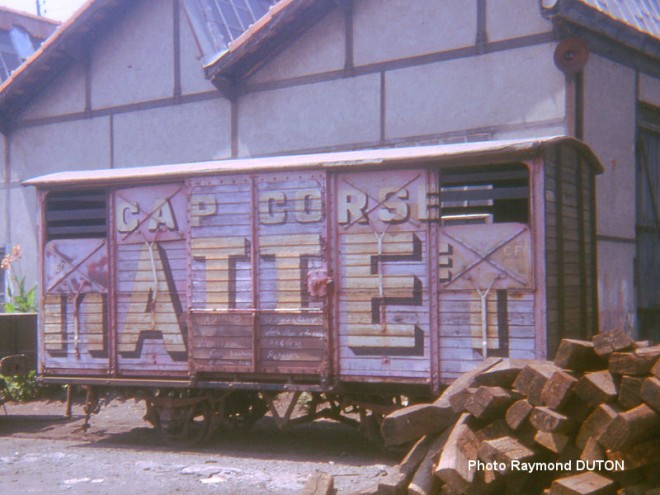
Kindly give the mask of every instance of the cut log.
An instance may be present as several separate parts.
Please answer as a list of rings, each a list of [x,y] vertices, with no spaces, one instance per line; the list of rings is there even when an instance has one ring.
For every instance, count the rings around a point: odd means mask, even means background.
[[[656,490],[657,494],[653,492],[652,488],[650,485],[643,483],[638,484],[626,486],[617,490],[616,495],[660,495],[660,488]]]
[[[547,381],[551,378],[553,373],[562,370],[549,363],[545,363],[541,362],[539,363],[529,364],[522,369],[513,384],[514,389],[524,394],[532,405],[542,405],[541,393]]]
[[[334,481],[333,476],[327,473],[317,471],[313,471],[309,476],[306,483],[303,488],[299,493],[299,495],[330,495],[334,493]]]
[[[400,495],[405,489],[407,482],[407,476],[399,470],[397,466],[383,478],[379,479],[378,484],[378,488],[377,495]]]
[[[618,330],[614,331],[610,331],[598,334],[593,337],[594,351],[598,356],[605,357],[614,352],[632,350],[635,344],[633,339],[622,330]]]
[[[483,441],[498,438],[505,436],[509,436],[513,434],[513,432],[508,426],[504,420],[500,418],[475,431],[475,436],[479,444]]]
[[[585,472],[553,481],[550,491],[551,495],[610,495],[615,493],[615,483],[611,480],[601,475],[594,472]]]
[[[580,459],[583,460],[588,461],[607,460],[605,453],[605,450],[598,442],[594,437],[589,437],[586,442],[585,446],[582,451],[580,455]]]
[[[454,412],[459,414],[465,412],[465,404],[470,397],[476,392],[477,388],[473,387],[469,387],[462,390],[451,396],[449,400],[451,407]]]
[[[654,377],[649,377],[644,380],[640,392],[640,398],[648,405],[660,413],[660,379]]]
[[[469,469],[468,460],[476,460],[478,448],[477,442],[474,433],[468,424],[469,417],[471,416],[467,413],[462,414],[449,434],[447,441],[441,454],[434,474],[441,479],[453,492],[460,493],[467,491],[475,478],[476,469]]]
[[[660,359],[658,359],[652,369],[651,372],[656,378],[660,378]]]
[[[652,437],[657,434],[660,427],[660,415],[646,404],[642,404],[632,409],[618,413],[614,419],[608,424],[606,429],[598,440],[606,448],[612,450],[619,450],[645,439]]]
[[[560,410],[565,414],[569,416],[578,423],[582,422],[593,412],[594,408],[588,404],[578,396],[572,393],[565,406]]]
[[[575,427],[575,423],[568,417],[547,407],[535,407],[530,416],[529,421],[537,430],[545,432],[570,433]]]
[[[618,399],[619,404],[625,409],[630,409],[640,404],[642,401],[640,397],[640,392],[644,379],[645,378],[627,375],[623,375],[619,386]]]
[[[649,374],[660,355],[660,345],[636,349],[634,352],[621,353],[617,352],[610,354],[608,368],[612,373],[634,375],[642,375]]]
[[[398,467],[401,472],[405,474],[408,479],[410,479],[418,468],[426,456],[430,447],[437,440],[438,436],[434,434],[432,435],[427,435],[418,440],[406,455],[403,460],[399,463]]]
[[[561,368],[577,371],[597,370],[601,369],[605,366],[604,362],[595,352],[593,342],[569,339],[563,339],[560,343],[554,361],[555,365]]]
[[[648,466],[652,466],[657,474],[657,466],[660,465],[660,441],[656,438],[615,451],[611,450],[606,451],[607,459],[614,461],[624,461],[626,471]]]
[[[602,404],[593,411],[581,425],[579,431],[575,440],[575,444],[580,448],[584,448],[589,438],[592,437],[598,441],[611,422],[621,410],[617,405]]]
[[[450,399],[453,395],[473,386],[475,378],[480,374],[500,363],[504,359],[500,358],[489,357],[470,370],[462,374],[448,386],[437,400],[433,404],[437,407],[443,409],[451,409]]]
[[[534,451],[524,445],[514,438],[507,436],[482,442],[478,451],[478,456],[483,462],[487,463],[491,462],[504,463],[509,468],[513,460],[517,460],[521,462],[526,462],[534,458],[536,454]]]
[[[432,444],[429,448],[424,459],[423,459],[412,480],[408,487],[408,495],[431,495],[437,493],[441,482],[439,478],[434,475],[433,468],[439,457],[447,441],[450,430],[445,430]]]
[[[534,437],[534,441],[552,452],[559,454],[566,448],[569,443],[570,437],[567,435],[561,433],[557,433],[538,431]]]
[[[465,410],[470,413],[475,417],[479,419],[491,419],[503,415],[504,411],[516,400],[512,393],[500,387],[494,387],[480,386],[474,393],[469,396],[465,403]]]
[[[526,366],[538,362],[530,359],[511,359],[505,359],[501,362],[480,374],[475,379],[475,384],[481,386],[497,386],[505,388],[510,388],[522,369]]]
[[[606,370],[594,372],[584,374],[577,382],[573,390],[576,394],[588,404],[594,407],[602,403],[608,402],[617,397],[617,390],[616,385],[610,372]]]
[[[565,406],[571,396],[572,387],[576,384],[577,379],[563,371],[556,371],[545,384],[541,392],[541,401],[543,405],[550,407],[554,409],[559,409]]]
[[[521,399],[512,404],[506,411],[505,418],[507,425],[514,430],[518,430],[525,422],[534,408],[526,399]]]
[[[436,407],[432,404],[416,404],[396,411],[390,414],[383,419],[381,426],[381,432],[386,446],[391,446],[400,445],[411,441],[415,441],[428,434],[437,433],[441,432],[454,422],[457,416],[451,409],[447,410]]]

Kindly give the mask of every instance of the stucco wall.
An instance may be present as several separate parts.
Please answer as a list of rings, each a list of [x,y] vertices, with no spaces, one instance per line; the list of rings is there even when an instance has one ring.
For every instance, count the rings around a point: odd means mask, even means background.
[[[585,140],[602,160],[605,171],[597,180],[597,214],[599,262],[599,298],[601,327],[606,328],[624,328],[631,331],[635,321],[636,308],[634,282],[635,220],[635,177],[636,75],[634,70],[597,55],[592,54],[584,72],[584,118]]]

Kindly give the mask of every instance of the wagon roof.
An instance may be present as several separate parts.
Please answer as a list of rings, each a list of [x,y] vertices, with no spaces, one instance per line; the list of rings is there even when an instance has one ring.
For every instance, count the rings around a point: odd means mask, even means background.
[[[574,147],[584,155],[595,173],[601,173],[603,169],[595,154],[582,142],[566,136],[549,137],[519,140],[494,141],[410,147],[372,149],[300,155],[290,155],[219,160],[167,165],[112,169],[58,172],[26,180],[22,184],[46,188],[70,186],[126,184],[132,182],[173,180],[189,177],[222,174],[296,170],[305,169],[328,169],[348,167],[354,169],[393,165],[414,165],[423,163],[478,162],[489,160],[523,160],[537,156],[550,146],[561,144]]]

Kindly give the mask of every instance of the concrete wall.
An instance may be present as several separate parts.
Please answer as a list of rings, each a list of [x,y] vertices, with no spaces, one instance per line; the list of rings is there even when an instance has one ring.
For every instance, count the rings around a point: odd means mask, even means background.
[[[258,71],[247,82],[247,93],[238,100],[237,146],[241,156],[422,143],[562,134],[566,132],[566,101],[565,78],[552,61],[554,45],[550,35],[551,24],[542,17],[535,3],[519,0],[498,0],[496,9],[491,2],[482,2],[445,0],[362,0],[355,3],[350,23],[339,10],[333,12]],[[519,18],[511,19],[514,11]]]
[[[584,72],[584,119],[585,139],[602,161],[606,172],[597,179],[597,212],[599,263],[599,288],[600,322],[602,329],[623,328],[630,331],[635,323],[636,308],[634,282],[635,228],[635,147],[636,125],[636,74],[634,70],[592,53]]]

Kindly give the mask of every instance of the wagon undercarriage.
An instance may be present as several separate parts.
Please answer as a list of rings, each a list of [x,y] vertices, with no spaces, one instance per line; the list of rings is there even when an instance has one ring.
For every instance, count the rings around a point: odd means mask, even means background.
[[[374,444],[382,446],[380,427],[383,417],[399,408],[410,404],[412,399],[402,395],[384,395],[364,396],[319,392],[260,392],[240,390],[212,390],[164,388],[152,389],[122,390],[119,395],[146,402],[146,413],[143,419],[157,429],[163,442],[172,447],[183,448],[195,446],[210,440],[217,431],[226,428],[248,429],[269,413],[278,429],[284,429],[322,419],[332,420],[355,428]],[[87,429],[93,414],[100,412],[103,397],[111,390],[92,386],[87,388],[85,411]]]

